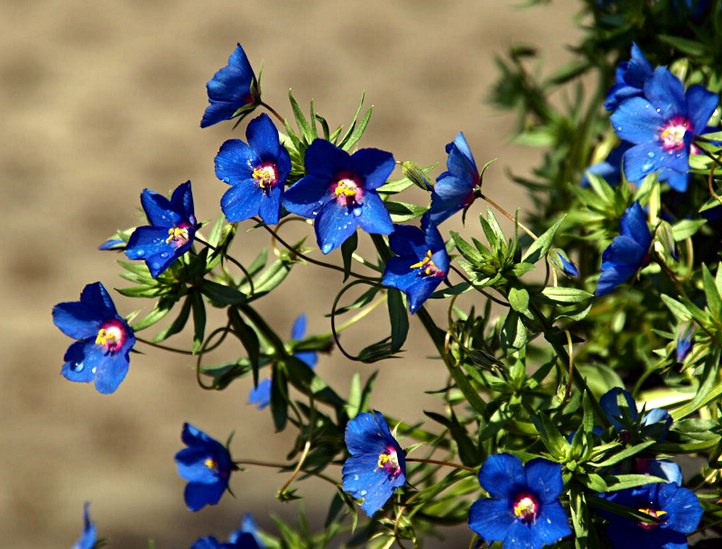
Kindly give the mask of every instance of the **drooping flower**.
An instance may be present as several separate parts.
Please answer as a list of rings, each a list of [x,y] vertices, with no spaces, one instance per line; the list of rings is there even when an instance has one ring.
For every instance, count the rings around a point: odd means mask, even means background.
[[[256,523],[250,514],[245,514],[242,523],[241,528],[233,532],[230,537],[228,543],[222,543],[212,536],[208,536],[197,540],[191,547],[191,549],[265,549],[265,546],[258,536]]]
[[[606,511],[602,513],[609,521],[606,527],[607,536],[615,549],[635,549],[640,548],[679,549],[687,547],[687,536],[697,528],[703,511],[694,492],[670,482],[649,484],[636,488],[627,489],[601,495],[607,500],[642,512],[660,521],[639,521],[619,516]]]
[[[603,253],[602,257],[601,274],[598,281],[595,293],[599,297],[610,292],[620,284],[632,278],[640,268],[646,265],[649,260],[649,251],[652,240],[652,235],[646,223],[646,217],[638,201],[634,203],[626,209],[620,221],[620,235],[614,238],[612,242]]]
[[[136,341],[134,333],[127,323],[117,312],[114,304],[107,291],[99,281],[85,286],[81,294],[79,302],[66,302],[56,305],[52,312],[54,324],[66,335],[77,340],[66,351],[61,374],[70,381],[90,383],[94,381],[97,392],[105,394],[113,393],[126,376],[129,366],[129,354]]]
[[[253,404],[257,405],[259,410],[263,409],[270,404],[271,390],[272,382],[270,377],[259,381],[258,385],[249,392],[248,404]],[[304,338],[306,330],[306,316],[302,313],[296,319],[292,327],[291,334],[291,339],[296,340],[300,340]],[[316,352],[311,351],[304,351],[293,354],[294,356],[302,361],[311,368],[314,368],[318,360]]]
[[[228,449],[219,442],[189,423],[185,423],[182,432],[182,440],[187,447],[179,451],[175,457],[179,475],[188,482],[184,494],[185,503],[190,511],[198,511],[206,505],[216,505],[228,486],[230,474],[235,468]]]
[[[390,234],[394,228],[390,216],[376,189],[385,183],[395,167],[393,155],[387,152],[370,148],[357,150],[353,155],[325,140],[317,139],[307,149],[305,155],[305,166],[307,175],[292,186],[285,193],[283,203],[287,210],[301,216],[315,219],[315,230],[318,244],[323,254],[327,254],[339,247],[355,232],[357,227],[371,234]]]
[[[640,418],[636,403],[631,394],[622,388],[616,387],[604,394],[600,399],[599,403],[607,418],[617,432],[625,439],[632,442],[639,437],[653,439],[661,443],[666,437],[673,421],[671,416],[666,410],[659,408],[646,410]]]
[[[479,482],[491,497],[477,500],[471,507],[468,521],[469,527],[487,542],[502,541],[504,549],[518,548],[525,549],[536,549],[553,543],[571,534],[568,519],[559,499],[563,486],[561,465],[541,458],[532,459],[524,465],[518,457],[508,454],[490,455],[479,470]]]
[[[632,43],[631,50],[631,57],[629,61],[625,61],[620,63],[616,71],[616,79],[615,83],[608,92],[604,105],[607,110],[612,111],[616,109],[622,101],[635,97],[639,97],[643,95],[643,89],[645,81],[654,74],[654,70],[636,43]]]
[[[388,261],[383,275],[382,284],[388,287],[395,288],[406,293],[409,303],[409,309],[412,314],[423,304],[447,275],[449,268],[449,257],[443,240],[436,226],[425,218],[421,229],[413,226],[403,225],[395,225],[395,230],[389,237],[390,248],[398,255]]]
[[[208,94],[209,105],[205,110],[200,126],[204,128],[225,120],[233,119],[239,113],[239,109],[246,111],[253,110],[260,100],[258,95],[257,84],[254,72],[242,47],[238,44],[229,58],[227,65],[216,72],[212,79],[207,82],[206,86]]]
[[[618,186],[622,180],[622,163],[623,155],[632,145],[626,142],[622,142],[612,150],[604,161],[596,163],[585,170],[581,183],[582,187],[589,187],[589,175],[595,175],[601,177],[611,186]]]
[[[81,536],[71,549],[93,549],[97,540],[97,533],[95,523],[89,519],[89,504],[87,501],[84,505],[83,520],[84,524]]]
[[[628,99],[620,103],[611,116],[612,125],[619,137],[634,144],[624,155],[624,171],[628,180],[637,184],[652,172],[657,172],[660,181],[666,181],[675,191],[686,191],[688,180],[690,146],[694,137],[704,132],[707,123],[718,103],[718,96],[699,85],[692,86],[685,92],[682,82],[665,67],[658,67],[644,83],[644,95]]]
[[[579,276],[579,271],[575,264],[570,260],[568,258],[565,253],[559,250],[555,250],[555,256],[557,257],[552,256],[552,262],[554,265],[559,267],[562,272],[568,276],[573,277]]]
[[[146,189],[141,193],[141,204],[151,225],[138,227],[131,235],[125,248],[126,257],[136,260],[144,260],[153,278],[157,277],[170,267],[174,262],[191,248],[198,225],[195,217],[191,181],[178,185],[169,201],[165,196]]]
[[[447,171],[441,174],[437,179],[431,195],[430,217],[433,224],[438,225],[457,212],[462,210],[471,204],[475,197],[475,193],[480,184],[480,176],[473,156],[463,133],[459,132],[453,142],[446,145],[447,159]]]
[[[369,516],[373,516],[386,502],[397,488],[403,486],[406,481],[406,472],[405,455],[399,444],[391,434],[387,422],[379,411],[361,413],[347,423],[345,434],[345,440],[350,456],[344,464],[342,470],[343,490],[354,497],[363,499],[361,507]]]
[[[291,168],[290,154],[280,143],[278,132],[268,115],[262,114],[250,122],[246,130],[247,144],[238,139],[227,140],[221,147],[215,159],[215,171],[218,178],[232,186],[224,194],[221,201],[222,209],[228,220],[233,222],[240,221],[259,215],[266,224],[277,224],[280,218],[282,196],[285,182]]]

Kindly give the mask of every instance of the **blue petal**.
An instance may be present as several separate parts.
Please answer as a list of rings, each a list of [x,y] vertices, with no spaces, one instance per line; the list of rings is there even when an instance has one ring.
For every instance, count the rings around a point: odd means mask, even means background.
[[[173,209],[180,214],[181,219],[184,221],[188,221],[194,226],[196,223],[194,212],[194,206],[191,185],[191,181],[188,181],[180,185],[174,190],[170,201]]]
[[[211,536],[207,536],[199,539],[194,542],[190,549],[222,549],[223,545],[222,546],[215,537]]]
[[[270,378],[260,380],[257,386],[250,391],[247,403],[250,404],[257,405],[258,409],[262,410],[270,404],[271,392],[271,387],[272,383]]]
[[[512,502],[506,499],[479,499],[470,507],[468,522],[469,527],[486,541],[490,542],[497,541],[501,541],[505,539],[509,530],[517,520],[513,513]]]
[[[232,139],[224,142],[221,147],[214,160],[215,168],[215,172],[218,179],[232,185],[245,184],[250,180],[255,182],[252,177],[253,172],[262,162],[256,153],[249,145],[238,139]]]
[[[283,185],[279,183],[266,191],[261,191],[260,194],[259,215],[265,224],[277,224],[279,221],[281,213],[281,199],[283,191]]]
[[[295,340],[300,340],[304,338],[306,331],[307,320],[305,314],[300,314],[296,319],[292,327],[290,337]]]
[[[209,484],[191,483],[187,484],[184,493],[184,498],[187,506],[190,511],[197,511],[201,509],[206,505],[214,505],[218,503],[224,492],[227,486],[227,482],[219,482],[215,484]]]
[[[534,492],[542,504],[547,504],[557,500],[562,491],[564,486],[561,473],[561,465],[545,459],[537,458],[531,460],[525,464],[525,468],[527,484]]]
[[[532,528],[535,539],[540,543],[539,547],[545,545],[549,545],[572,534],[572,531],[569,525],[569,520],[560,502],[557,500],[541,505],[540,511]]]
[[[626,209],[620,221],[620,234],[632,238],[642,248],[646,251],[651,243],[652,237],[646,222],[646,216],[639,203],[635,201],[631,206]]]
[[[393,223],[384,203],[377,193],[371,191],[367,191],[363,198],[363,202],[359,207],[361,212],[357,214],[358,208],[354,209],[353,213],[359,226],[368,233],[373,234],[390,234],[394,229]]]
[[[348,449],[352,455],[361,454],[376,454],[377,459],[380,453],[384,452],[387,446],[392,445],[398,447],[398,444],[392,436],[385,418],[378,412],[371,413],[364,412],[359,414],[347,423],[345,431],[345,442]]]
[[[64,357],[65,363],[62,368],[61,373],[68,381],[89,383],[93,381],[95,375],[91,369],[96,365],[93,360],[95,358],[97,363],[97,356],[90,354],[90,361],[86,360],[86,346],[95,346],[92,340],[86,341],[78,341],[72,344],[67,350]]]
[[[221,207],[224,214],[229,221],[233,222],[242,221],[251,217],[258,215],[263,194],[263,190],[257,186],[254,179],[249,179],[244,182],[235,184],[228,189],[221,198]]]
[[[399,290],[405,292],[415,283],[418,278],[417,269],[411,269],[411,265],[416,261],[410,256],[392,258],[387,262],[382,280],[382,284],[387,287],[394,288]]]
[[[55,305],[52,310],[53,322],[64,334],[74,339],[79,340],[90,338],[95,338],[104,321],[106,320],[105,316],[100,316],[97,310],[89,308],[85,304],[78,302],[66,302]]]
[[[678,192],[684,192],[687,190],[689,173],[687,168],[682,172],[670,169],[664,168],[659,173],[659,180],[667,182],[671,188]],[[688,159],[687,152],[683,150],[684,158]]]
[[[688,106],[688,115],[691,122],[694,134],[698,135],[704,132],[707,123],[711,117],[719,102],[719,97],[715,94],[709,91],[700,85],[693,85],[687,90],[686,95]]]
[[[673,483],[669,483],[661,486],[658,493],[658,499],[661,508],[670,514],[665,526],[670,529],[686,534],[692,533],[697,527],[702,516],[703,512],[697,497],[693,491],[680,487]]]
[[[432,276],[420,276],[416,275],[416,280],[406,291],[409,303],[409,310],[413,315],[419,309],[439,285],[444,278]]]
[[[687,117],[688,113],[687,103],[684,92],[684,86],[680,80],[670,71],[665,67],[657,67],[652,76],[645,81],[644,88],[644,95],[655,108],[657,113],[666,121],[674,116],[679,115]]]
[[[640,97],[636,97],[624,101],[610,117],[611,122],[615,131],[620,138],[635,144],[648,143],[656,141],[659,133],[666,120],[654,107],[648,100]]]
[[[265,161],[271,159],[275,160],[278,155],[279,149],[279,135],[278,131],[268,115],[264,113],[249,122],[246,132],[246,137],[250,146],[257,155]]]
[[[492,496],[496,498],[511,498],[519,488],[521,486],[526,486],[526,475],[521,460],[515,456],[501,453],[489,456],[482,466],[479,472],[479,480],[482,487]]]
[[[450,173],[462,180],[472,188],[478,185],[479,181],[479,176],[476,164],[463,134],[460,132],[453,143],[447,145],[446,150],[448,154],[447,161],[447,168]]]
[[[349,154],[342,149],[323,139],[315,139],[307,149],[305,155],[305,166],[307,175],[311,175],[326,181],[328,186],[340,172],[349,171],[353,171],[353,163]]]
[[[91,284],[86,285],[83,290],[80,297],[80,301],[90,309],[96,311],[99,318],[108,319],[118,315],[113,301],[104,286],[99,281]]]
[[[457,212],[461,210],[470,202],[473,197],[474,187],[468,182],[448,172],[446,172],[437,178],[437,182],[433,189],[431,196],[430,218],[433,223],[437,225],[441,223]]]
[[[127,257],[135,260],[144,259],[154,279],[164,271],[192,245],[190,240],[183,247],[177,248],[172,242],[166,242],[168,235],[168,231],[165,227],[151,226],[138,227],[132,234],[125,251]]]
[[[97,533],[95,523],[90,520],[89,513],[89,503],[84,503],[83,521],[84,525],[82,534],[80,539],[73,545],[72,549],[94,549],[97,539]]]
[[[373,190],[385,184],[395,167],[395,162],[392,154],[384,151],[372,148],[367,148],[356,151],[351,157],[353,167],[352,171],[358,175],[364,180],[363,185],[365,190]]]
[[[97,368],[95,374],[95,386],[97,391],[102,394],[109,394],[115,392],[120,384],[126,376],[129,368],[129,358],[127,353],[122,350],[118,352],[106,354],[103,359],[98,362]],[[86,352],[86,362],[88,358],[88,354]]]
[[[220,446],[220,443],[192,424],[186,422],[183,427],[181,437],[184,444],[188,446],[197,446],[206,447],[215,444]]]
[[[601,397],[599,403],[607,418],[617,431],[621,431],[630,425],[638,421],[638,413],[636,403],[631,394],[622,388],[617,387],[610,390]]]
[[[595,295],[600,297],[609,293],[621,284],[625,282],[634,276],[638,269],[632,266],[626,265],[611,265],[605,266],[603,265],[601,274],[597,282],[597,286],[595,290]]]
[[[429,248],[425,240],[425,235],[423,231],[417,227],[409,225],[394,225],[394,230],[389,237],[389,244],[392,251],[400,256],[409,256],[414,258],[418,258],[417,261],[424,257]]]
[[[205,464],[206,459],[211,459],[208,450],[202,447],[196,446],[182,449],[176,454],[175,459],[178,473],[181,478],[190,482],[204,484],[213,484],[219,481],[219,475]]]
[[[368,455],[370,456],[352,457],[346,460],[342,470],[343,490],[358,498],[363,498],[362,508],[370,517],[382,507],[395,491],[395,485],[388,480],[388,474],[377,466],[378,456]]]
[[[631,182],[638,184],[649,174],[658,170],[664,166],[665,162],[670,154],[661,147],[658,141],[653,141],[633,146],[624,153],[624,172],[627,179]]]
[[[236,110],[252,101],[250,86],[255,77],[252,68],[242,47],[239,43],[229,58],[227,66],[220,69],[206,85],[210,104],[205,110],[200,126],[204,128],[222,121],[232,118]]]
[[[356,230],[358,217],[351,211],[352,209],[338,204],[334,199],[323,206],[317,216],[315,222],[315,229],[318,245],[323,254],[327,254],[342,245],[344,241],[352,235]]]
[[[518,520],[516,520],[511,526],[504,541],[504,547],[523,549],[541,549],[544,544],[536,538],[535,531],[536,529],[534,524],[528,523]]]
[[[184,221],[178,213],[173,211],[170,201],[165,196],[145,188],[141,195],[141,204],[151,225],[168,228],[178,225],[182,221]]]
[[[330,180],[321,178],[311,175],[307,175],[293,185],[284,192],[282,201],[283,205],[289,212],[309,218],[315,218],[323,205],[334,199],[330,194]]]

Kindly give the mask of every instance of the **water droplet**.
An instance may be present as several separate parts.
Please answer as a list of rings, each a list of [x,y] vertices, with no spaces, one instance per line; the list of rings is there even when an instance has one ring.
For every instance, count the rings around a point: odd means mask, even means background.
[[[84,366],[83,362],[82,361],[80,362],[76,362],[71,365],[71,369],[76,372],[79,372],[83,370]]]
[[[359,493],[359,495],[363,497],[364,496],[368,493],[367,492],[366,490],[361,490]]]
[[[160,255],[160,257],[163,259],[165,259],[170,255],[166,252],[162,252]]]
[[[312,213],[312,217],[313,215],[314,217],[318,215],[318,211],[313,211]]]
[[[96,373],[96,369],[98,368],[94,367],[91,369],[91,373],[94,374]]]
[[[641,166],[642,171],[646,173],[652,170],[653,168],[653,163],[651,162],[646,162]]]
[[[657,108],[656,111],[657,113],[661,113],[661,108]]]
[[[655,157],[655,153],[651,151],[650,150],[647,154],[647,155],[649,158],[653,158]]]
[[[154,270],[160,270],[161,266],[161,264],[157,262],[153,262],[151,265],[151,269]]]
[[[616,129],[617,132],[621,132],[623,128],[621,127],[623,126],[617,126]]]
[[[145,252],[142,250],[137,250],[136,252],[136,256],[139,258],[141,258],[145,256]]]
[[[648,103],[644,105],[644,108],[647,109],[649,108],[649,104]]]
[[[155,238],[154,240],[153,238],[153,243],[156,244],[160,244],[164,242],[164,240],[160,238]]]
[[[360,208],[357,208],[353,210],[354,216],[358,217],[358,216],[362,215],[360,214],[362,213]]]
[[[359,477],[356,473],[354,476],[354,480],[357,481],[359,480]]]

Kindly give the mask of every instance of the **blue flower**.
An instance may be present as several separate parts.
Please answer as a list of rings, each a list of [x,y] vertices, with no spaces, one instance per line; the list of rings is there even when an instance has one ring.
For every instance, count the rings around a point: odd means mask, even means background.
[[[671,416],[666,410],[659,408],[651,409],[643,413],[641,419],[634,399],[631,394],[622,388],[616,387],[604,394],[599,401],[601,407],[614,429],[628,441],[638,436],[653,439],[661,443],[666,437],[673,421]]]
[[[263,409],[270,404],[271,389],[272,383],[270,377],[260,381],[256,387],[251,389],[248,400],[248,404],[256,404],[259,410]],[[296,319],[292,327],[291,336],[291,340],[300,340],[304,338],[306,330],[306,316],[301,313]],[[302,361],[311,368],[314,368],[317,362],[317,354],[312,351],[304,351],[293,354],[294,356]]]
[[[676,360],[681,363],[683,362],[691,350],[695,342],[695,338],[694,334],[695,330],[693,324],[687,324],[682,326],[677,335],[675,349]]]
[[[228,543],[224,543],[218,542],[216,538],[212,536],[208,536],[197,540],[191,547],[191,549],[265,549],[265,546],[257,535],[257,527],[254,520],[250,514],[244,515],[241,528],[233,532],[230,537]]]
[[[676,463],[667,459],[657,459],[641,456],[635,456],[634,461],[634,473],[645,474],[665,479],[668,482],[672,482],[681,487],[683,478],[681,467]]]
[[[627,489],[601,495],[607,500],[644,513],[660,521],[639,521],[619,516],[606,511],[601,513],[609,520],[606,529],[607,536],[615,549],[636,549],[641,548],[678,549],[687,547],[687,536],[697,528],[703,511],[694,492],[670,482],[649,484],[636,488]]]
[[[187,506],[190,511],[198,511],[206,505],[216,505],[228,486],[230,474],[236,468],[226,447],[189,423],[185,423],[182,432],[182,441],[189,447],[179,451],[175,457],[179,475],[188,482],[183,495]]]
[[[559,500],[563,487],[561,465],[541,458],[536,458],[523,465],[518,457],[507,454],[497,454],[489,457],[479,470],[479,482],[491,497],[478,500],[471,506],[468,522],[470,528],[487,542],[502,541],[504,548],[536,549],[553,543],[571,534],[567,516]]]
[[[141,195],[141,204],[151,225],[138,227],[131,235],[125,249],[126,255],[131,259],[144,259],[153,278],[156,278],[191,248],[198,223],[195,217],[191,185],[189,181],[178,186],[174,191],[170,200],[158,193],[145,189]]]
[[[449,257],[446,251],[444,242],[436,226],[425,218],[421,229],[412,226],[394,225],[395,229],[389,238],[390,248],[399,256],[390,259],[387,264],[383,275],[382,284],[388,287],[395,288],[406,293],[409,301],[409,309],[412,314],[423,304],[447,275],[449,268]]]
[[[361,413],[347,423],[345,434],[345,442],[351,456],[345,462],[342,469],[343,490],[356,498],[364,498],[361,507],[370,517],[376,513],[392,495],[396,488],[403,486],[406,481],[406,468],[404,452],[391,434],[387,423],[381,412]]]
[[[652,236],[646,223],[646,217],[638,201],[634,203],[626,209],[620,221],[620,233],[604,251],[602,257],[601,274],[598,281],[595,293],[599,297],[610,292],[620,284],[632,278],[638,270],[647,264],[649,260],[649,251],[652,240]]]
[[[284,196],[283,204],[288,211],[304,217],[315,219],[315,230],[318,244],[324,255],[339,247],[356,231],[357,226],[369,233],[388,234],[392,232],[393,226],[390,216],[376,189],[384,184],[394,169],[395,163],[392,154],[376,149],[361,149],[351,155],[328,141],[317,139],[307,148],[305,155],[305,166],[307,175],[288,189]]]
[[[71,549],[93,549],[97,540],[97,535],[95,523],[89,519],[89,503],[85,502],[84,507],[83,518],[84,524],[83,531],[81,536]]]
[[[236,48],[229,58],[227,65],[216,72],[212,79],[207,82],[206,86],[210,105],[206,108],[200,126],[204,128],[225,120],[231,119],[238,115],[240,110],[247,112],[253,109],[260,101],[256,78],[253,70],[242,47],[238,43]]]
[[[447,171],[441,174],[437,179],[431,195],[431,206],[430,211],[431,221],[437,226],[457,212],[469,206],[475,200],[475,193],[480,185],[480,176],[473,156],[463,133],[459,132],[454,141],[446,145],[447,159]]]
[[[556,250],[555,252],[556,258],[552,257],[552,262],[559,267],[564,274],[571,277],[575,277],[579,276],[579,272],[576,266],[562,251]]]
[[[215,159],[216,177],[232,186],[224,194],[221,201],[222,209],[228,220],[233,222],[240,221],[259,215],[266,224],[277,224],[280,218],[282,196],[285,182],[291,168],[290,154],[280,143],[278,132],[268,115],[263,114],[250,122],[246,130],[247,144],[238,139],[227,140],[221,147]]]
[[[126,322],[117,312],[114,304],[107,291],[99,281],[85,286],[78,302],[66,302],[56,305],[52,312],[54,324],[66,335],[77,340],[66,351],[61,374],[70,381],[88,383],[95,381],[96,391],[105,394],[114,393],[127,374],[129,366],[129,354],[136,341],[133,331]]]
[[[683,83],[666,68],[660,67],[644,82],[644,96],[627,99],[620,104],[611,116],[611,121],[616,132],[621,138],[634,144],[624,155],[624,171],[628,180],[637,184],[650,173],[657,172],[660,181],[667,181],[674,190],[682,192],[686,190],[688,181],[690,146],[694,137],[704,132],[707,123],[718,103],[718,96],[699,85],[690,86],[685,95]]]
[[[654,72],[652,67],[636,43],[632,43],[630,61],[625,61],[620,63],[616,71],[616,83],[609,89],[604,105],[607,110],[612,111],[616,109],[622,101],[634,97],[639,97],[643,95],[643,88],[646,80],[652,76]]]

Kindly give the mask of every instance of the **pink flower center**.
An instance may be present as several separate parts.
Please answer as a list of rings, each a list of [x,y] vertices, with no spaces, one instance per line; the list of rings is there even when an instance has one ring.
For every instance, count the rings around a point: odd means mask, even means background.
[[[102,347],[108,352],[112,353],[115,352],[121,348],[125,342],[127,334],[122,323],[116,319],[112,319],[102,325],[96,336],[95,344]]]
[[[648,515],[655,518],[661,518],[668,513],[662,510],[658,510],[650,508],[640,508],[639,511]],[[642,529],[646,530],[650,530],[658,526],[663,523],[653,522],[647,522],[641,521],[637,523]]]
[[[401,468],[399,464],[397,452],[393,446],[388,446],[385,451],[378,456],[377,469],[382,469],[387,472],[391,476],[398,476],[401,472]]]
[[[270,189],[278,183],[278,174],[276,165],[272,163],[266,163],[253,170],[252,176],[256,181],[261,189]]]
[[[692,129],[690,121],[682,116],[675,116],[664,125],[659,135],[663,148],[667,151],[677,151],[682,150],[685,146],[684,138],[687,131]]]
[[[425,257],[420,261],[410,266],[410,269],[419,269],[419,274],[423,276],[432,276],[442,278],[446,276],[446,273],[432,262],[432,254],[431,250],[428,250]]]
[[[514,515],[519,519],[525,522],[535,522],[539,509],[539,504],[537,499],[529,493],[521,493],[514,498],[513,509]]]
[[[363,196],[363,189],[362,187],[353,175],[348,174],[348,175],[341,174],[335,183],[332,184],[330,189],[338,204],[342,206],[352,207],[358,204]]]

